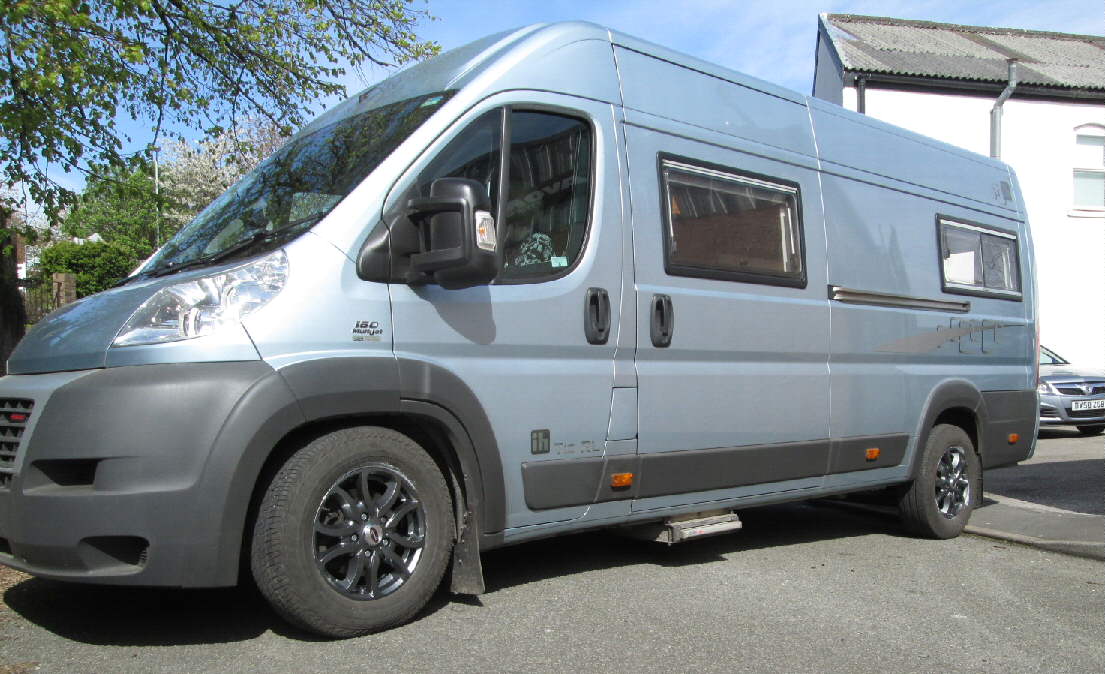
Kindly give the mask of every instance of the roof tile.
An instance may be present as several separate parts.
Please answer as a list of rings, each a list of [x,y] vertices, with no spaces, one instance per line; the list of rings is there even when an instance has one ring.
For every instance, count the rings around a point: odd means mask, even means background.
[[[1105,37],[982,27],[853,15],[828,14],[823,17],[830,38],[846,70],[967,80],[1003,82],[1007,79],[1007,59],[1014,58],[1019,62],[1018,76],[1023,83],[1049,87],[1105,89]]]

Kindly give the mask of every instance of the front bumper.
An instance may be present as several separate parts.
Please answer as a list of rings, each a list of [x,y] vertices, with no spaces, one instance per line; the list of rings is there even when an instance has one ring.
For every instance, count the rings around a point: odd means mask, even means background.
[[[0,563],[42,577],[96,583],[175,586],[214,586],[235,583],[242,522],[260,459],[246,461],[245,454],[256,443],[273,443],[278,430],[264,420],[276,415],[295,425],[300,416],[293,396],[272,368],[260,361],[137,366],[57,374],[10,376],[0,380],[0,399],[34,400],[34,406],[21,437],[8,482],[0,490]]]
[[[1078,401],[1089,401],[1105,399],[1104,395],[1078,396],[1045,394],[1040,393],[1040,427],[1061,426],[1096,426],[1105,425],[1105,409],[1097,410],[1073,410],[1073,402]]]

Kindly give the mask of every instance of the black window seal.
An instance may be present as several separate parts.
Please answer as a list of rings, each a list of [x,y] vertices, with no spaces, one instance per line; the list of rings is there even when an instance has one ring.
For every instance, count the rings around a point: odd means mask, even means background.
[[[1020,246],[1021,239],[1018,232],[959,217],[937,213],[935,217],[938,271],[943,293],[998,299],[1016,302],[1023,302],[1024,287],[1021,265],[1022,256]],[[970,286],[948,283],[944,268],[944,257],[945,249],[943,233],[944,222],[952,226],[959,224],[1001,235],[1014,241],[1017,258],[1016,268],[1018,291],[998,291],[981,286]]]
[[[802,208],[801,187],[798,182],[770,175],[753,172],[671,153],[659,152],[657,156],[657,172],[661,213],[661,226],[663,237],[664,268],[667,275],[804,289],[808,284],[803,212]],[[671,229],[667,183],[664,177],[664,162],[675,162],[747,178],[794,188],[795,192],[797,235],[801,268],[798,275],[779,275],[762,272],[743,272],[676,264],[671,261]]]
[[[578,254],[572,264],[549,274],[521,277],[503,278],[502,273],[505,262],[504,236],[506,232],[498,229],[498,223],[505,223],[505,208],[509,183],[500,189],[498,216],[496,220],[500,244],[500,272],[490,284],[500,286],[535,284],[553,281],[567,276],[577,268],[586,254],[590,241],[597,191],[598,140],[594,124],[590,115],[580,110],[550,104],[530,103],[528,104],[509,104],[502,106],[505,111],[503,146],[500,172],[502,176],[508,176],[511,141],[507,134],[510,130],[510,116],[512,112],[528,112],[543,113],[565,117],[584,123],[590,131],[589,202],[585,229]]]

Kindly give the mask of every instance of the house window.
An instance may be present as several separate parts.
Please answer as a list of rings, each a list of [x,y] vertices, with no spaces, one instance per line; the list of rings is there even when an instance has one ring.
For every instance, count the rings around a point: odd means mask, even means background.
[[[1073,177],[1073,207],[1077,210],[1105,211],[1105,127],[1097,125],[1084,125],[1076,129]]]

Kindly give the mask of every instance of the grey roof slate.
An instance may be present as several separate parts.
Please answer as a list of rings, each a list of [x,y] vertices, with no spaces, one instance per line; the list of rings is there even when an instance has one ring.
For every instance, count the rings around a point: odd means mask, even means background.
[[[1007,75],[1007,60],[1013,58],[1018,61],[1018,75],[1021,83],[1049,87],[1088,89],[1105,89],[1105,37],[1013,29],[995,28],[844,14],[822,14],[821,21],[845,70],[900,75],[994,82],[1005,82]]]

